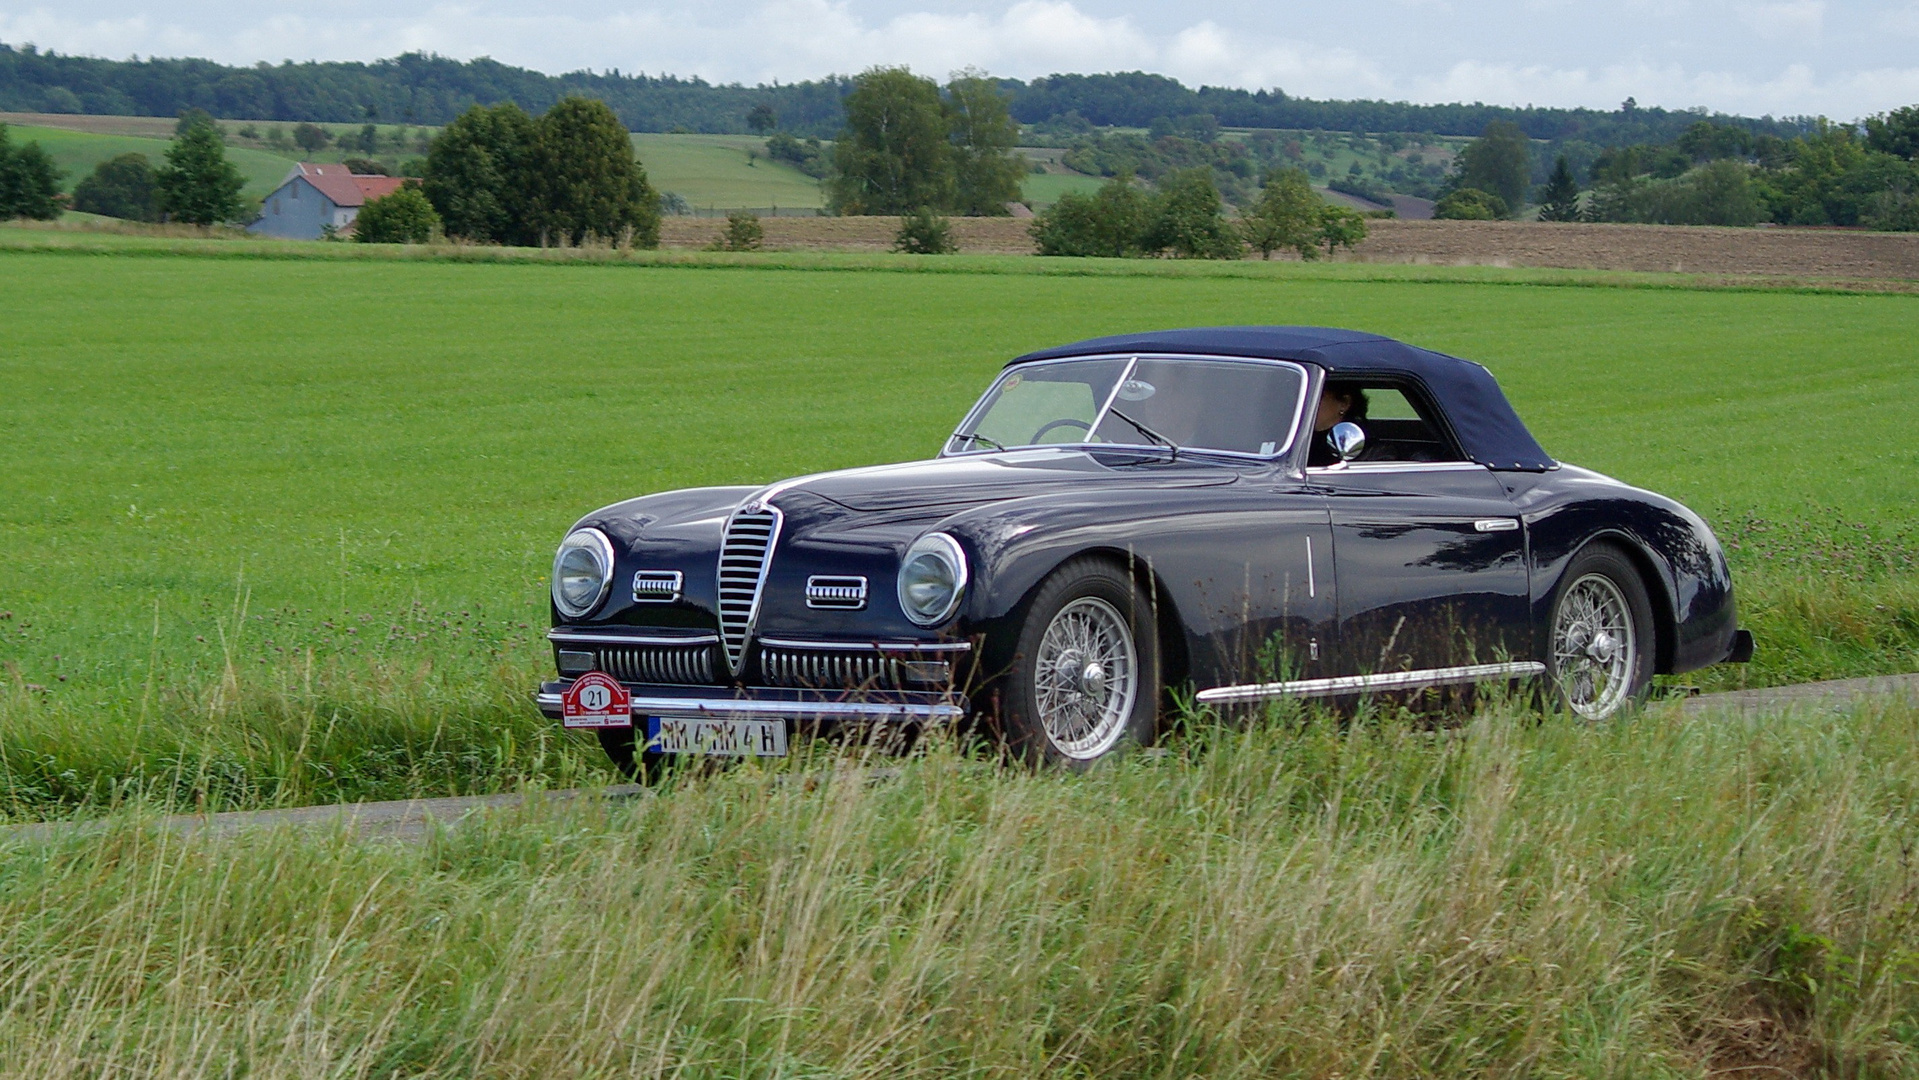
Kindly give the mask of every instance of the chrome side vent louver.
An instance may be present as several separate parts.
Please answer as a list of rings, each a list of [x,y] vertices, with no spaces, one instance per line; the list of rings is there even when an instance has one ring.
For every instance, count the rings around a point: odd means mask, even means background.
[[[718,565],[718,602],[722,641],[731,673],[737,677],[741,672],[766,575],[782,522],[781,512],[772,506],[749,505],[736,511],[727,523]]]

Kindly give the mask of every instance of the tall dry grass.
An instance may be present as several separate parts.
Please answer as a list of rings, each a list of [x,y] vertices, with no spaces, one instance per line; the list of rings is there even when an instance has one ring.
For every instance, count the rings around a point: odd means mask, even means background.
[[[1911,852],[1919,831],[1919,710],[1879,706],[1849,713],[1683,718],[1667,711],[1597,728],[1492,711],[1453,731],[1285,716],[1247,731],[1196,730],[1170,750],[1082,776],[1004,770],[933,745],[881,780],[837,758],[683,778],[636,801],[541,806],[495,815],[414,848],[284,832],[179,837],[125,809],[102,832],[14,845],[0,859],[0,1071],[38,1077],[1013,1076],[1897,1076],[1919,1070],[1919,873]]]

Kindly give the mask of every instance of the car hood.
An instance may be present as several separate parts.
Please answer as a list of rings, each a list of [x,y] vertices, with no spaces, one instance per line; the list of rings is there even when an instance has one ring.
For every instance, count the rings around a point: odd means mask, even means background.
[[[957,510],[994,501],[1084,489],[1088,484],[1108,483],[1175,488],[1201,487],[1232,483],[1237,471],[1216,463],[1129,452],[1103,453],[1072,449],[1051,449],[971,455],[849,469],[798,478],[764,489],[759,498],[771,500],[786,491],[803,491],[856,511],[879,512],[939,507]]]

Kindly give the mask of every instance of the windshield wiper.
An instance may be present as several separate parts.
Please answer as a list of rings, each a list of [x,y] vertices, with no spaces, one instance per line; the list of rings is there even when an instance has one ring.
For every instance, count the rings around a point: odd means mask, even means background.
[[[955,434],[954,438],[974,442],[982,443],[997,451],[1006,451],[1006,447],[992,439],[976,432]]]
[[[1109,413],[1126,422],[1148,438],[1168,449],[1172,456],[1176,457],[1180,447],[1171,440],[1139,421],[1127,415],[1116,408],[1109,408]]]

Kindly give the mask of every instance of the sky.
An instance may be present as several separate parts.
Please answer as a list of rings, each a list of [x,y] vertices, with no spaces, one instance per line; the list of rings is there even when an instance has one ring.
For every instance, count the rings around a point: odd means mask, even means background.
[[[1754,115],[1823,115],[1847,121],[1919,101],[1919,0],[1629,0],[1574,3],[1570,0],[1379,0],[1339,4],[1260,0],[761,0],[534,2],[530,0],[344,0],[296,5],[234,0],[0,0],[0,41],[93,56],[198,56],[233,64],[295,60],[371,60],[418,50],[464,59],[482,56],[551,73],[584,69],[697,75],[716,82],[795,81],[901,63],[936,78],[966,67],[1023,79],[1058,72],[1153,71],[1196,84],[1279,89],[1295,96],[1613,108],[1630,95],[1640,104]]]

